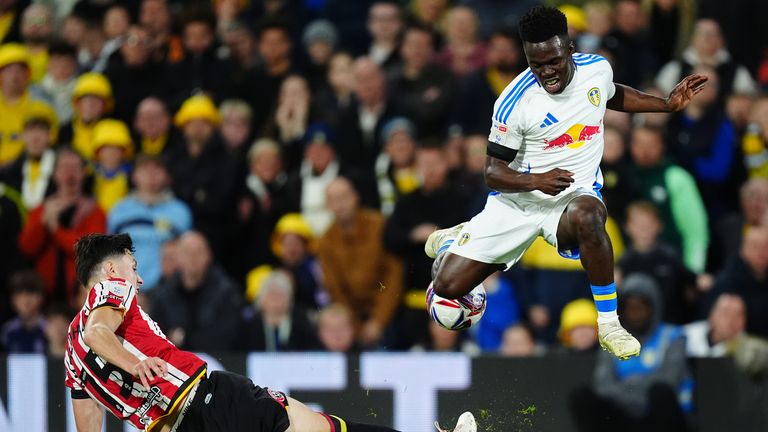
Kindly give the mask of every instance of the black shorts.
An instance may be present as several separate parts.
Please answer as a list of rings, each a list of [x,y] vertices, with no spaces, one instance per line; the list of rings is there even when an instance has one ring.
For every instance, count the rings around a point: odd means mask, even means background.
[[[194,397],[185,413],[181,423],[177,429],[178,432],[285,432],[290,425],[287,411],[288,401],[284,393],[257,386],[247,377],[227,372],[212,372],[209,378],[201,381]]]

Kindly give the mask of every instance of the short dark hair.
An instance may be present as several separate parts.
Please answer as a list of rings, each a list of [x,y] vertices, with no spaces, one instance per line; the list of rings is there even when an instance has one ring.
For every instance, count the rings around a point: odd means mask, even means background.
[[[98,265],[106,259],[110,257],[127,253],[134,253],[134,248],[130,235],[124,233],[120,234],[108,235],[93,233],[82,237],[77,241],[74,247],[75,251],[75,262],[76,274],[78,282],[86,288],[90,278]]]
[[[8,283],[9,292],[13,295],[23,293],[28,293],[42,295],[44,294],[44,282],[39,274],[35,271],[30,269],[22,270],[15,273],[9,278]]]
[[[76,59],[77,55],[77,50],[74,46],[63,40],[58,39],[53,41],[50,45],[48,50],[49,56],[66,56],[71,58]]]
[[[257,27],[257,38],[261,39],[266,32],[270,30],[277,30],[281,31],[286,38],[290,41],[291,39],[291,28],[289,24],[283,20],[279,19],[266,19],[259,23]]]
[[[525,42],[537,43],[546,41],[556,36],[567,35],[567,20],[565,16],[562,12],[555,8],[543,6],[536,6],[523,15],[519,24],[519,31],[521,39]]]

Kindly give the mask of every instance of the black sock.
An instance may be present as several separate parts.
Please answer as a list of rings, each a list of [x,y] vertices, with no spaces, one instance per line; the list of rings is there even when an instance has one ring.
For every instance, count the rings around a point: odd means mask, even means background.
[[[323,414],[332,426],[331,432],[340,432],[344,430],[348,432],[399,432],[394,429],[386,427],[347,421],[337,416],[331,415]]]

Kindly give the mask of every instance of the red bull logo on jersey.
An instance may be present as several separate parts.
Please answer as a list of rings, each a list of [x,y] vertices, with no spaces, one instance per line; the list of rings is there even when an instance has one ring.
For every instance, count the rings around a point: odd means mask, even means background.
[[[566,133],[554,139],[545,139],[545,145],[544,150],[550,150],[565,147],[576,149],[584,145],[600,132],[601,128],[600,126],[592,126],[580,124],[577,124],[570,127]]]

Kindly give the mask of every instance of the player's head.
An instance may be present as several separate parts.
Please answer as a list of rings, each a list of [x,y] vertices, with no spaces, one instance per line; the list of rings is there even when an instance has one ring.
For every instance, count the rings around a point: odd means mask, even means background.
[[[87,288],[102,280],[110,278],[122,278],[137,288],[144,282],[136,271],[136,260],[133,254],[134,250],[131,237],[127,234],[106,235],[102,234],[88,234],[78,240],[75,246],[75,262],[77,281]]]
[[[573,75],[574,67],[571,56],[575,49],[573,43],[568,36],[567,29],[567,21],[565,15],[556,8],[540,6],[531,9],[520,19],[519,30],[527,60],[531,70],[541,86],[549,93],[554,94],[562,93]]]

